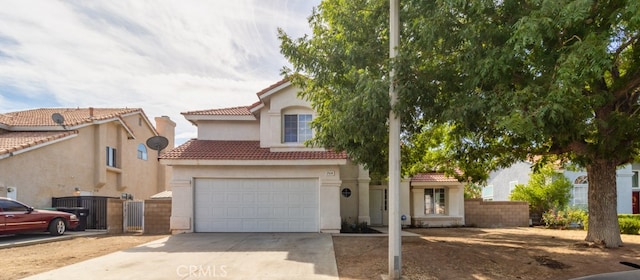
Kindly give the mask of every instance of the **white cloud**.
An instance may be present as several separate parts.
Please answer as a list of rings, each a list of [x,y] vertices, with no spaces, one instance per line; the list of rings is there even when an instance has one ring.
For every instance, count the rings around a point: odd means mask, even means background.
[[[279,26],[293,36],[309,33],[307,19],[313,6],[319,4],[319,0],[266,1],[256,0],[212,1],[75,1],[71,2],[49,1],[5,1],[0,12],[0,112],[42,107],[142,107],[150,118],[168,114],[177,124],[178,142],[195,135],[195,128],[181,116],[179,112],[253,104],[257,99],[254,93],[280,80],[279,71],[287,62],[279,52],[276,30]]]

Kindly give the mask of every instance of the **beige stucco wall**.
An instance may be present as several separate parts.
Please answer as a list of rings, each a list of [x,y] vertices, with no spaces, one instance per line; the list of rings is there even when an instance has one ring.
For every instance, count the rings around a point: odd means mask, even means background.
[[[340,228],[341,217],[339,199],[340,194],[341,178],[339,165],[327,165],[323,166],[313,165],[305,165],[302,163],[280,166],[268,165],[256,166],[173,166],[172,194],[173,192],[172,202],[171,227],[173,233],[182,232],[193,232],[194,227],[193,222],[194,213],[193,194],[194,179],[201,178],[317,178],[319,185],[319,210],[320,232],[338,232]]]
[[[283,120],[282,116],[284,113],[291,114],[299,114],[303,113],[315,115],[309,102],[305,100],[299,99],[297,95],[298,89],[292,85],[269,97],[264,107],[260,112],[260,135],[261,147],[288,149],[310,149],[301,143],[282,143],[282,130]]]
[[[400,216],[399,218],[401,218],[403,214],[406,218],[406,221],[401,224],[405,225],[409,225],[411,220],[411,206],[410,183],[410,179],[401,179],[400,188]],[[383,222],[382,225],[389,225],[389,207],[382,210],[382,218]],[[381,190],[384,194],[384,190],[388,190],[388,185],[371,185],[368,190]],[[370,208],[370,212],[375,210]],[[369,206],[373,208],[373,205]]]
[[[464,192],[464,186],[460,183],[442,183],[434,182],[432,183],[414,183],[411,187],[411,202],[413,223],[417,226],[440,227],[465,225]],[[445,201],[446,210],[444,215],[438,215],[434,214],[428,215],[424,213],[425,209],[424,192],[425,194],[424,188],[443,188],[446,190]]]
[[[158,184],[157,174],[159,165],[153,150],[147,149],[148,160],[137,159],[137,146],[155,134],[145,121],[139,122],[140,113],[122,117],[137,138],[131,139],[121,125],[114,121],[80,128],[77,136],[63,141],[41,147],[0,160],[0,186],[15,188],[17,194],[16,199],[37,207],[51,207],[51,197],[73,196],[78,188],[83,194],[120,197],[123,192],[130,193],[137,199],[148,198],[157,192]],[[118,168],[106,168],[105,152],[107,144],[117,149]]]
[[[260,139],[259,131],[260,123],[257,119],[252,121],[226,121],[204,122],[200,122],[198,126],[198,139],[201,140],[247,140],[256,141]]]

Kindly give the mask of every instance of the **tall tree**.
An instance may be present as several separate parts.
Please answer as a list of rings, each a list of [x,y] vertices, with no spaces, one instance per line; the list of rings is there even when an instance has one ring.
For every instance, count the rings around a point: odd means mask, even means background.
[[[640,2],[633,0],[554,0],[474,0],[403,0],[401,11],[402,30],[400,55],[396,61],[386,59],[388,6],[385,0],[324,0],[309,19],[314,35],[293,40],[280,30],[282,52],[294,67],[285,71],[294,82],[303,88],[302,95],[310,100],[317,111],[315,143],[345,151],[355,160],[373,169],[384,170],[386,150],[386,118],[389,109],[387,71],[395,63],[401,99],[395,110],[402,115],[405,147],[437,152],[435,156],[417,156],[406,149],[402,160],[407,172],[415,172],[421,165],[425,168],[459,166],[464,173],[461,177],[483,180],[487,170],[507,166],[530,155],[555,155],[587,168],[589,183],[589,227],[586,240],[605,243],[608,248],[622,245],[617,223],[616,167],[631,162],[638,154],[640,146]],[[445,141],[434,146],[432,140],[446,130]],[[428,161],[441,158],[440,164]]]

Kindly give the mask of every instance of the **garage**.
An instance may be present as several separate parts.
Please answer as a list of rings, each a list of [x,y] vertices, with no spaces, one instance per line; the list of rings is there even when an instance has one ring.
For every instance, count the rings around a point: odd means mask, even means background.
[[[194,228],[196,232],[319,232],[319,212],[318,183],[317,179],[280,179],[266,178],[264,179],[196,179],[194,195]]]

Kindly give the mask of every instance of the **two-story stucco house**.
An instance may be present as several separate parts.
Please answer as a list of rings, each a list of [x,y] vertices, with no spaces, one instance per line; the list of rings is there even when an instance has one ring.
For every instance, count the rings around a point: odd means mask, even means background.
[[[382,225],[388,222],[386,186],[371,186],[368,171],[361,166],[353,164],[344,153],[339,153],[319,147],[308,147],[303,144],[314,136],[310,123],[314,118],[315,114],[308,101],[298,98],[298,89],[285,79],[257,93],[259,101],[249,106],[186,112],[181,114],[199,128],[197,137],[162,155],[160,162],[172,166],[173,177],[171,188],[173,193],[171,227],[174,232],[339,232],[342,221],[359,222]],[[416,180],[414,187],[409,181],[403,182],[402,211],[409,225],[414,209],[422,224],[429,224],[428,217],[435,217],[444,226],[442,219],[454,221],[448,224],[464,224],[463,193],[459,183],[439,182],[431,180]],[[410,188],[415,188],[413,203]]]
[[[509,200],[509,196],[517,184],[527,184],[532,172],[532,162],[518,162],[509,167],[495,171],[491,173],[487,182],[487,186],[483,189],[482,196],[484,200],[503,201]],[[618,168],[616,172],[617,200],[617,212],[620,214],[636,214],[640,213],[640,207],[637,200],[640,196],[640,163],[634,163],[625,165]],[[583,208],[586,209],[588,205],[588,183],[587,174],[585,170],[574,171],[558,169],[557,172],[562,173],[572,184],[570,206]]]
[[[158,153],[146,146],[146,140],[153,136],[161,135],[168,138],[170,147],[173,145],[175,123],[167,117],[156,117],[157,129],[152,125],[142,109],[128,108],[44,108],[0,114],[0,195],[19,200],[37,207],[51,207],[51,197],[62,197],[78,195],[87,195],[119,197],[124,193],[129,194],[138,199],[145,199],[168,188],[164,175],[170,172],[167,167],[160,164],[157,159]],[[56,123],[52,117],[56,113],[65,120],[60,124]]]

